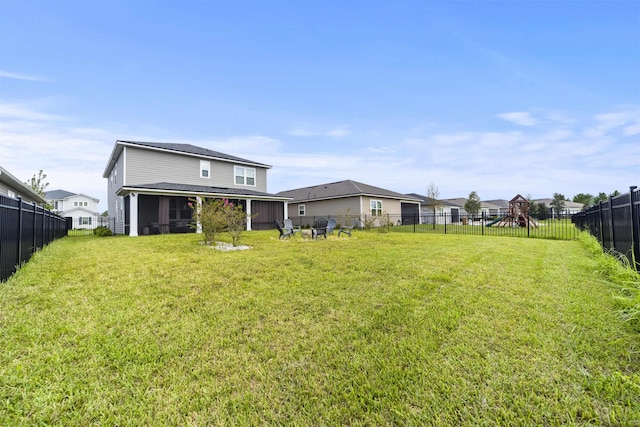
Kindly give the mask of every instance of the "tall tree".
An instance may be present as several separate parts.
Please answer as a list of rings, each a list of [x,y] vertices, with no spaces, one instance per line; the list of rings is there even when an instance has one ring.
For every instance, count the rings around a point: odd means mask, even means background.
[[[469,195],[467,200],[464,206],[465,211],[473,217],[477,216],[481,209],[481,202],[479,197],[476,191],[472,191]]]
[[[436,218],[437,210],[441,205],[442,207],[442,203],[439,199],[440,194],[437,186],[432,182],[427,189],[427,206],[432,210],[433,216],[433,226],[435,229],[436,222]]]
[[[576,195],[575,195],[572,200],[574,202],[583,204],[583,210],[586,209],[592,205],[594,198],[595,197],[590,194],[586,193],[580,193]]]
[[[606,193],[605,192],[601,192],[594,198],[593,203],[594,205],[597,204],[602,201],[602,202],[606,202],[608,199],[608,197]]]
[[[550,203],[551,207],[554,208],[554,209],[558,216],[558,219],[560,219],[560,215],[564,209],[566,200],[565,196],[559,193],[554,193],[553,195],[553,199]]]

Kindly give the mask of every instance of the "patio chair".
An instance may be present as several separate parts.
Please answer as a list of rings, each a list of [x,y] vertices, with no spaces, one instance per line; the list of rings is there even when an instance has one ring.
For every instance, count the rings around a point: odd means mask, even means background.
[[[302,231],[300,226],[294,226],[291,219],[288,218],[283,221],[283,229],[286,231],[291,231],[295,238],[295,233]]]
[[[341,226],[339,231],[338,234],[339,237],[341,233],[344,233],[350,236],[351,236],[351,233],[352,229],[356,227],[358,222],[358,219],[354,219],[351,225],[352,226]]]
[[[293,236],[293,229],[289,230],[283,229],[283,228],[278,220],[275,220],[275,223],[276,227],[280,234],[279,235],[279,239],[288,238],[292,236]]]
[[[324,218],[320,218],[315,221],[313,228],[312,226],[312,237],[317,240],[317,239],[319,235],[323,235],[326,240],[327,237],[328,221]]]
[[[327,226],[327,234],[332,234],[334,230],[337,225],[337,220],[335,219],[329,219]]]

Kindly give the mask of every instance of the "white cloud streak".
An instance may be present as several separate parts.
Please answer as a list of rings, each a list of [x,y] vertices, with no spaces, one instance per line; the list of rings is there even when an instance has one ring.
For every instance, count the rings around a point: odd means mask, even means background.
[[[503,113],[498,115],[498,117],[505,120],[516,124],[522,126],[528,127],[538,125],[539,121],[533,117],[531,115],[529,112],[509,112],[507,113]]]
[[[49,80],[40,76],[30,75],[0,70],[0,78],[6,78],[10,79],[19,80],[39,82],[46,82]]]
[[[438,186],[442,197],[464,197],[474,190],[484,199],[502,198],[509,199],[517,193],[543,197],[559,192],[569,197],[581,192],[593,193],[623,191],[630,185],[638,185],[640,158],[637,136],[638,121],[635,107],[613,113],[604,113],[572,123],[545,120],[535,127],[524,127],[516,131],[508,129],[468,130],[426,133],[421,137],[416,137],[414,128],[401,129],[375,139],[381,143],[373,143],[368,132],[363,131],[363,135],[351,134],[348,140],[336,141],[329,137],[323,138],[322,151],[301,143],[295,137],[262,135],[239,135],[231,137],[170,140],[156,136],[127,134],[118,130],[84,126],[69,118],[17,104],[0,104],[0,164],[21,180],[26,180],[40,169],[46,171],[51,189],[64,189],[101,198],[101,209],[106,207],[106,181],[101,176],[116,139],[127,139],[187,143],[235,155],[274,166],[268,173],[268,191],[273,192],[347,179],[352,179],[403,193],[425,193],[430,181]],[[584,129],[599,129],[589,133]]]

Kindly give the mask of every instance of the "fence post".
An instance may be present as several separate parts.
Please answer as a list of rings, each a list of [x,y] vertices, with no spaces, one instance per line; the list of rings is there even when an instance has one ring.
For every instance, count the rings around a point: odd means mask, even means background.
[[[444,233],[446,236],[447,232],[447,215],[445,212],[444,221]]]
[[[22,239],[23,211],[23,207],[22,196],[17,196],[19,205],[18,210],[18,229],[16,246],[17,248],[16,265],[20,265],[22,260],[22,249],[21,245]]]
[[[613,202],[613,196],[609,195],[609,201],[610,219],[609,224],[611,235],[611,248],[609,249],[615,249],[616,244],[615,233],[614,214],[614,210],[612,200]]]
[[[482,214],[481,219],[481,223],[482,235],[486,234],[485,233],[485,229],[484,227],[485,221],[485,211],[483,211]]]
[[[630,207],[632,230],[632,256],[635,263],[635,267],[636,271],[640,271],[640,218],[637,217],[634,207],[634,193],[638,186],[631,186],[630,189],[629,200],[630,198]]]
[[[599,232],[597,237],[603,247],[604,247],[604,243],[603,238],[604,240],[604,234],[603,230],[604,226],[603,216],[602,211],[603,213],[603,203],[601,200],[599,203],[598,221],[599,227]]]

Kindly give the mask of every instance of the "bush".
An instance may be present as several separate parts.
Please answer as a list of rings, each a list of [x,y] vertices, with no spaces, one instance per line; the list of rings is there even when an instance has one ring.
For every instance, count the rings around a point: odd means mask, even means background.
[[[112,236],[113,234],[111,230],[107,227],[103,226],[99,226],[94,229],[93,234],[100,237]]]

